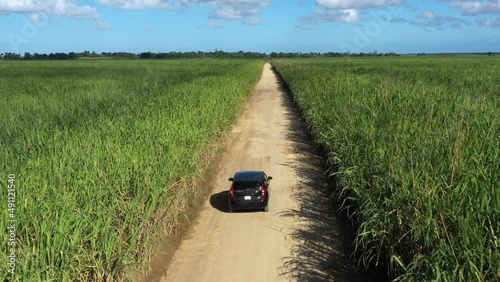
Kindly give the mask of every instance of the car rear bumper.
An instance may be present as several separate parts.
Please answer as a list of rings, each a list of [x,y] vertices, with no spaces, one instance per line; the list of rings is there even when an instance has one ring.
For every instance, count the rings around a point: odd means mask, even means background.
[[[229,199],[228,202],[229,207],[234,210],[239,209],[237,210],[250,209],[263,209],[267,206],[268,202],[268,198],[264,200],[254,201],[236,201]]]

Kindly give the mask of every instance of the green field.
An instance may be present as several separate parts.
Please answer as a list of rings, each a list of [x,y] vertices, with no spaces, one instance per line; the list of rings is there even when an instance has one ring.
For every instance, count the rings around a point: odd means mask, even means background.
[[[276,60],[272,64],[284,79],[301,111],[315,140],[327,150],[331,175],[336,177],[338,189],[331,195],[341,203],[357,230],[356,247],[361,263],[370,266],[386,267],[392,277],[404,281],[500,281],[500,58],[449,58],[431,57],[423,58],[402,57],[395,58]]]
[[[127,270],[138,268],[149,255],[152,230],[162,221],[161,227],[168,233],[186,210],[186,198],[197,193],[189,188],[193,178],[202,171],[216,144],[216,140],[236,118],[238,110],[248,98],[262,71],[264,61],[246,60],[206,60],[144,61],[140,60],[108,61],[4,62],[0,64],[0,185],[7,196],[8,174],[15,174],[15,208],[9,211],[5,196],[0,203],[2,218],[0,227],[7,236],[2,236],[0,262],[3,271],[8,261],[8,220],[11,211],[17,221],[15,232],[16,274],[13,278],[6,270],[0,274],[0,281],[12,278],[19,281],[100,281],[125,277]]]

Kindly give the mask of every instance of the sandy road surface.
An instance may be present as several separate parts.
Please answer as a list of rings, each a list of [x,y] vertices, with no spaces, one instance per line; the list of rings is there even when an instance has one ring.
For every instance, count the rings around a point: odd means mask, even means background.
[[[232,140],[225,152],[213,182],[207,184],[213,187],[192,228],[182,242],[164,273],[157,281],[193,282],[208,281],[367,281],[363,276],[355,271],[348,259],[349,253],[344,242],[346,231],[328,209],[322,160],[314,154],[314,149],[305,136],[304,129],[286,93],[282,90],[279,80],[270,65],[266,64],[261,78],[239,123],[230,134]],[[263,170],[272,177],[271,186],[270,211],[266,213],[260,211],[227,213],[226,195],[230,184],[227,180],[237,170]]]

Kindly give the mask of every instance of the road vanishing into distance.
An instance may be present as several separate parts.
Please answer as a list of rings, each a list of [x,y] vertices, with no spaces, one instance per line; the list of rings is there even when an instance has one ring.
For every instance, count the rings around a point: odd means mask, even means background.
[[[231,281],[355,281],[371,281],[355,269],[354,264],[350,259],[352,238],[348,227],[338,219],[329,207],[323,159],[315,154],[315,149],[306,135],[305,127],[280,81],[270,64],[265,64],[262,76],[238,122],[229,135],[229,141],[214,171],[213,181],[207,184],[211,190],[199,212],[171,259],[148,277],[148,281],[180,282],[212,281],[216,282]],[[227,213],[227,193],[230,183],[227,179],[239,170],[263,170],[271,177],[270,212],[255,211]]]

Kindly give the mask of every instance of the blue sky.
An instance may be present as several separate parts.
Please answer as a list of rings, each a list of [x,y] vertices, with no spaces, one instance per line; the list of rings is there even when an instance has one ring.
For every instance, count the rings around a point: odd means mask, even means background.
[[[225,51],[288,52],[395,52],[399,53],[470,52],[500,52],[500,0],[487,0],[479,1],[457,0],[416,1],[408,0],[172,0],[4,0],[0,0],[0,52],[35,53],[95,51],[99,53],[121,51],[131,52],[212,51],[216,49]]]

